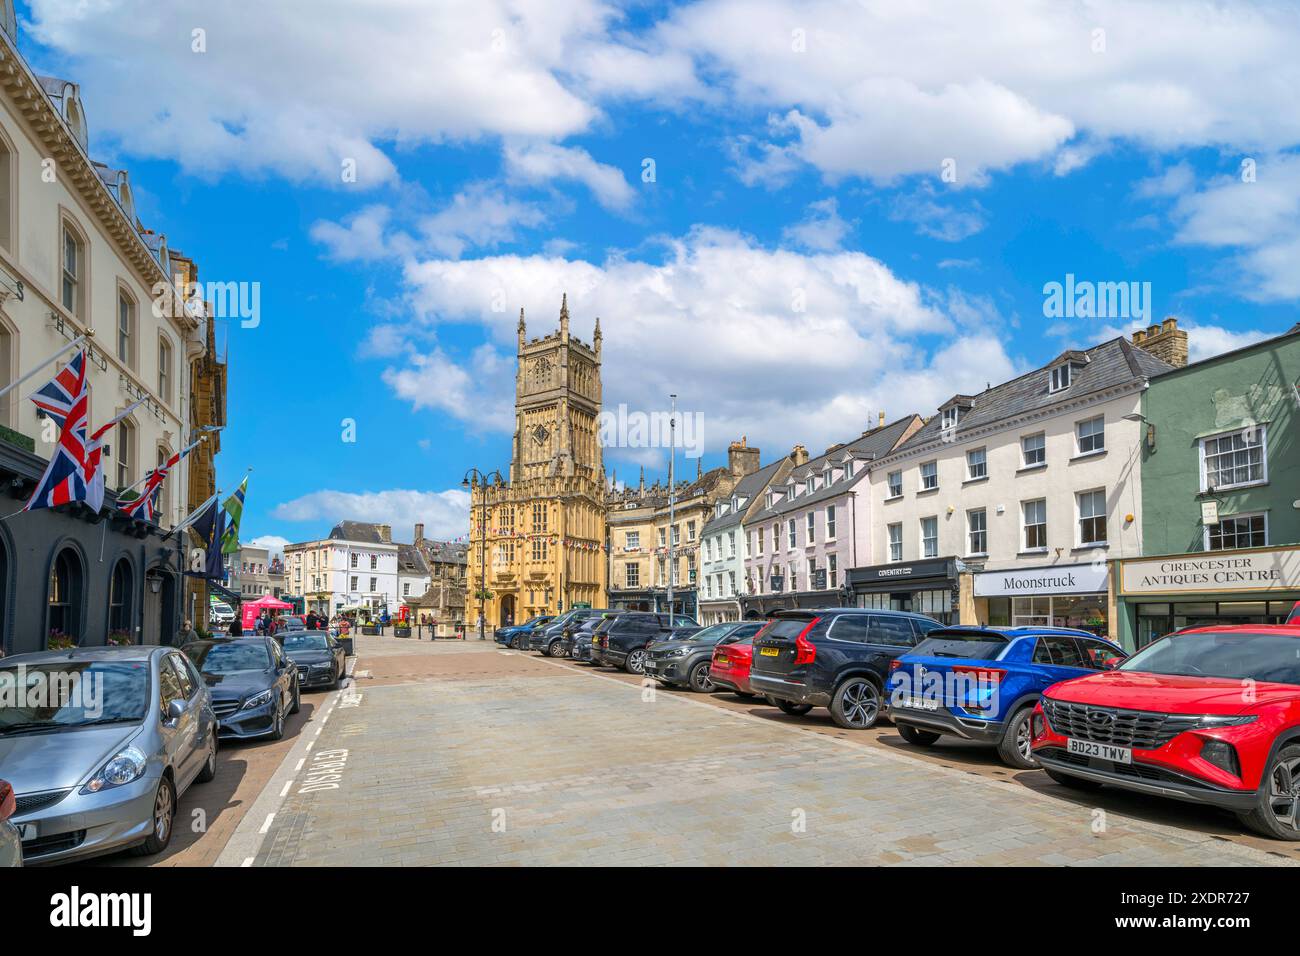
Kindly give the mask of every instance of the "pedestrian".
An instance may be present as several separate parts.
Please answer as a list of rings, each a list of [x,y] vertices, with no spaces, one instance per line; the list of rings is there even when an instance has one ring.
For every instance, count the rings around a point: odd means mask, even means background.
[[[237,614],[231,621],[228,628],[228,635],[231,637],[242,637],[244,633],[240,618]]]
[[[178,636],[180,646],[183,646],[189,642],[199,640],[199,636],[194,629],[190,620],[186,619]]]

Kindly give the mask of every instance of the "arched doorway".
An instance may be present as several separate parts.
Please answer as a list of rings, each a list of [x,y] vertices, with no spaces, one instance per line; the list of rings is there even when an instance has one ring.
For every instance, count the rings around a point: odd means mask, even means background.
[[[58,552],[51,563],[47,587],[46,648],[54,648],[79,644],[83,634],[82,602],[84,591],[84,569],[80,556],[74,548],[66,547]]]
[[[124,557],[115,562],[111,576],[108,627],[108,643],[134,643],[136,639],[133,623],[133,614],[135,594],[134,571],[129,560]]]
[[[515,617],[515,600],[513,595],[505,595],[501,598],[500,605],[500,617],[499,626],[504,627],[513,625]]]

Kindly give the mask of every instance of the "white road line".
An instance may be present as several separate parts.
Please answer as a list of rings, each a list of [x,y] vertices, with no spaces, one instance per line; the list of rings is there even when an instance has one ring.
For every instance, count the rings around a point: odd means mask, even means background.
[[[281,791],[281,797],[286,797],[293,785],[294,781],[291,779],[285,783]]]
[[[252,866],[254,862],[255,857],[247,857],[241,862],[241,867],[247,868]]]
[[[305,758],[299,759],[295,767],[294,772],[295,774],[302,769],[305,764]]]
[[[267,815],[267,816],[258,832],[263,835],[268,832],[276,815],[274,812]]]

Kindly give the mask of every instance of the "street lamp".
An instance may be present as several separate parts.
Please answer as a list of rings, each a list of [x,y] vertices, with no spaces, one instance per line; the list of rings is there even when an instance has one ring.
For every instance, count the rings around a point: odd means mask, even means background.
[[[485,642],[484,596],[486,592],[485,561],[485,554],[487,530],[487,507],[486,490],[488,477],[476,468],[471,467],[464,476],[462,484],[467,490],[478,484],[483,485],[482,512],[480,519],[480,586],[478,595],[479,607],[478,621],[479,639]],[[499,484],[503,480],[499,471],[492,472]]]

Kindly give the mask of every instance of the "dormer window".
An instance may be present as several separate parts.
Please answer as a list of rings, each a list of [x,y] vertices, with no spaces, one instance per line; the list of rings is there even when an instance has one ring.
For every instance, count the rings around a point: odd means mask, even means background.
[[[960,406],[953,406],[943,410],[942,423],[942,428],[946,430],[955,427],[958,423],[960,416]]]
[[[852,478],[854,473],[854,463],[851,459],[844,463],[843,473],[845,478]]]
[[[805,490],[807,494],[812,494],[815,490],[815,478],[810,477],[805,480]]]
[[[1065,364],[1051,368],[1051,381],[1050,392],[1056,392],[1061,391],[1066,389],[1070,386],[1072,366]]]

